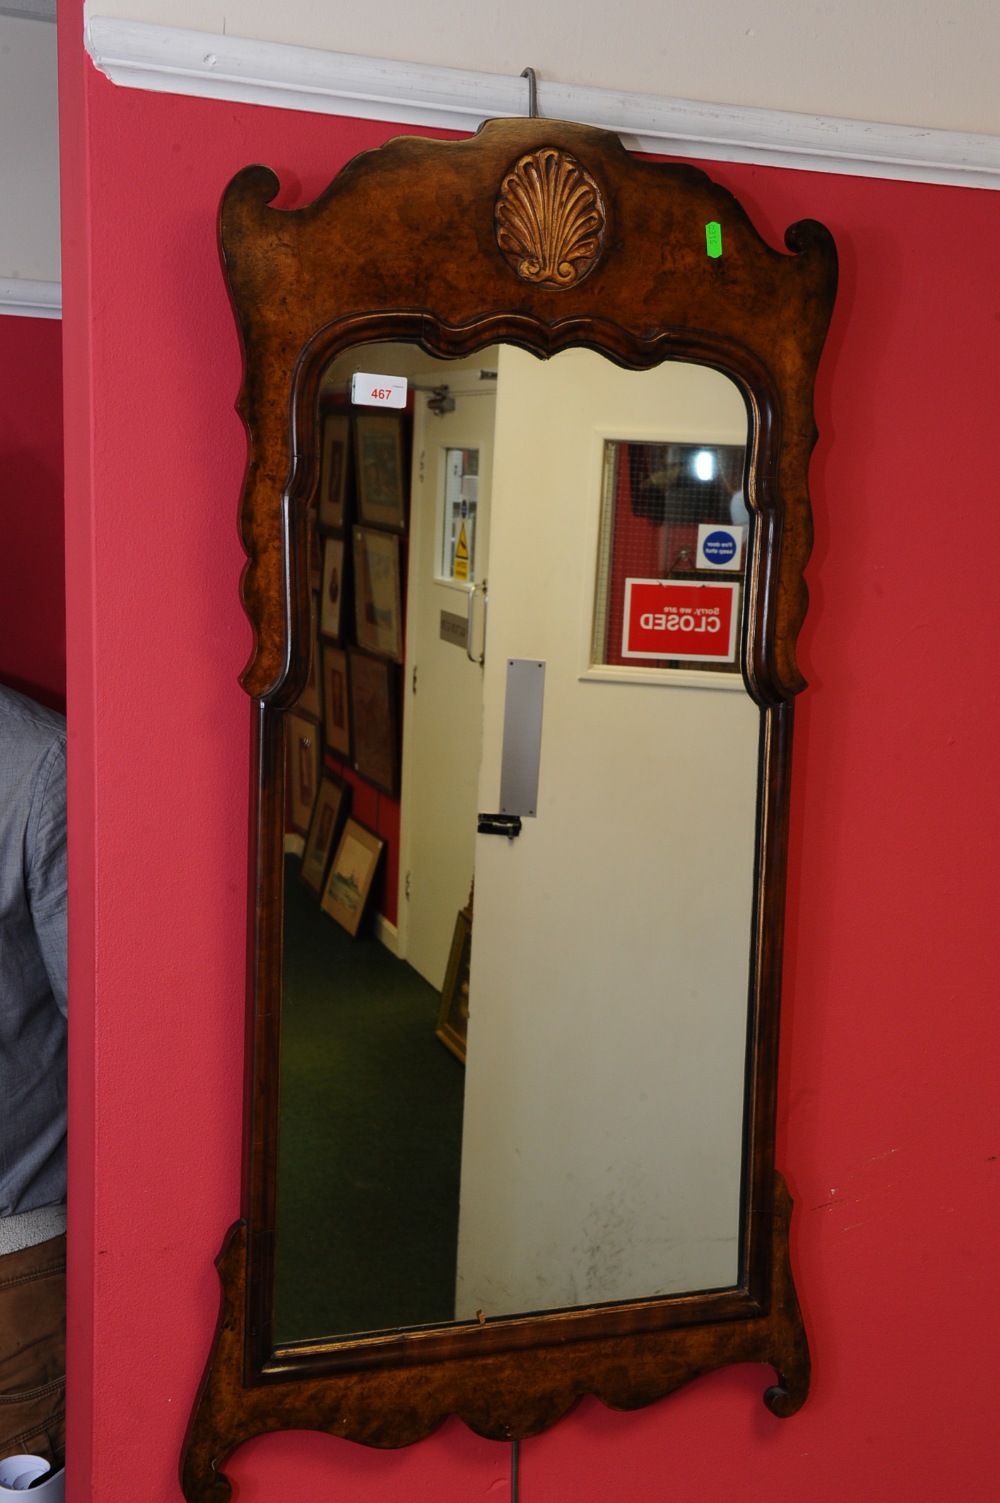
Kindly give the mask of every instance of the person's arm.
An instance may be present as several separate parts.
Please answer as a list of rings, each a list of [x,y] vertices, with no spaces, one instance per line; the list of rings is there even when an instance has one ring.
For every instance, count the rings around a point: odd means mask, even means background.
[[[65,743],[61,741],[54,744],[44,759],[37,778],[29,827],[30,844],[28,878],[28,897],[38,944],[55,999],[63,1014],[67,1014],[67,867],[66,844],[66,766]]]

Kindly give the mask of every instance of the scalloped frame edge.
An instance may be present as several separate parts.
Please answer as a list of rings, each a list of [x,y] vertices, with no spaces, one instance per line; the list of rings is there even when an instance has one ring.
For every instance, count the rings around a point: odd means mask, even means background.
[[[223,260],[246,361],[238,404],[251,440],[239,525],[247,558],[240,591],[254,631],[254,650],[241,681],[254,702],[253,804],[243,1214],[219,1257],[223,1303],[219,1329],[186,1440],[181,1481],[188,1503],[221,1503],[232,1494],[222,1463],[245,1439],[281,1428],[315,1428],[378,1446],[409,1445],[454,1412],[480,1434],[506,1439],[539,1433],[588,1392],[615,1408],[635,1408],[726,1362],[768,1361],[780,1375],[764,1397],[776,1415],[795,1413],[808,1391],[809,1355],[788,1256],[789,1196],[774,1166],[775,1110],[793,697],[804,687],[794,649],[808,603],[804,574],[812,540],[807,467],[816,436],[812,388],[836,293],[837,259],[828,230],[803,220],[786,231],[787,255],[766,245],[733,195],[693,167],[634,159],[610,133],[561,121],[490,121],[475,137],[455,143],[402,136],[351,161],[313,203],[294,211],[271,208],[279,180],[268,168],[248,167],[229,184],[219,214]],[[762,713],[757,879],[749,1028],[743,1278],[736,1289],[362,1341],[276,1351],[271,1342],[269,1291],[273,1268],[280,960],[281,852],[275,816],[283,797],[278,711],[294,699],[307,673],[304,626],[309,618],[305,509],[318,480],[313,414],[322,369],[351,344],[408,338],[436,356],[462,355],[504,338],[544,358],[570,345],[584,344],[633,369],[674,357],[715,366],[738,382],[747,406],[753,445],[748,500],[754,521],[746,603],[745,680]],[[551,145],[572,154],[598,182],[609,212],[605,243],[597,264],[572,288],[524,287],[503,259],[492,228],[497,185],[521,154]],[[707,258],[703,226],[721,222],[724,256]]]

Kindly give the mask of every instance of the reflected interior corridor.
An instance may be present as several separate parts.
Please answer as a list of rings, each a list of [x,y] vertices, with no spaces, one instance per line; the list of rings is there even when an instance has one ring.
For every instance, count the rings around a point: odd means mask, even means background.
[[[352,939],[320,910],[313,892],[300,880],[298,857],[285,861],[285,958],[282,1041],[282,1099],[274,1333],[280,1345],[317,1336],[445,1322],[454,1319],[458,1205],[464,1083],[464,1068],[434,1034],[440,994],[373,938]]]

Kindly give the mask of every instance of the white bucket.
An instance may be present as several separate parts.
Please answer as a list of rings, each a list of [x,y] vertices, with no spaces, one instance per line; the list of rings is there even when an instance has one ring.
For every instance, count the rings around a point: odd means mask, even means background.
[[[63,1503],[65,1474],[63,1469],[51,1474],[50,1462],[34,1455],[17,1455],[0,1460],[0,1499],[9,1494],[25,1492],[31,1489],[33,1499],[42,1500],[46,1503]]]

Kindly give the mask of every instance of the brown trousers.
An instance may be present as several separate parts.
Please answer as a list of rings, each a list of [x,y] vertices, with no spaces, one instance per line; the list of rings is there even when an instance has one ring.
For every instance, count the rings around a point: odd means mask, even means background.
[[[0,1458],[21,1453],[39,1455],[58,1466],[64,1462],[65,1440],[65,1283],[66,1239],[64,1235],[26,1249],[0,1256]]]

